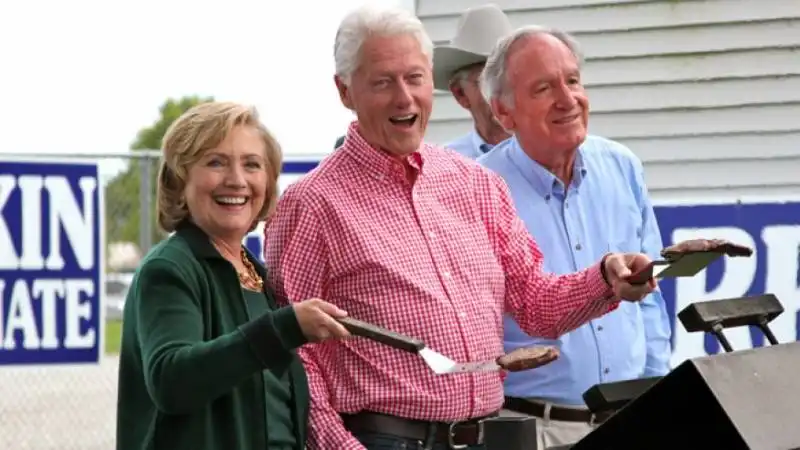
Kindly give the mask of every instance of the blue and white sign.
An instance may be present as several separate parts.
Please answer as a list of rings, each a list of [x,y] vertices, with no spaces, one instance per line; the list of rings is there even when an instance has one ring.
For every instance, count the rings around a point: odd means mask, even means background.
[[[727,204],[655,207],[665,246],[687,239],[698,238],[716,238],[725,239],[754,248],[755,252],[751,258],[726,258],[718,260],[694,277],[659,281],[673,322],[673,367],[688,358],[719,353],[720,347],[714,336],[701,333],[687,333],[676,319],[677,313],[693,302],[773,293],[780,300],[786,311],[769,325],[779,342],[788,342],[800,339],[798,327],[798,312],[800,305],[800,202],[778,203],[731,203]],[[734,350],[753,348],[763,345],[765,339],[758,328],[741,327],[724,331]]]
[[[103,329],[100,298],[103,294],[104,258],[103,200],[99,182],[97,165],[70,162],[0,161],[0,365],[98,363],[102,355]]]

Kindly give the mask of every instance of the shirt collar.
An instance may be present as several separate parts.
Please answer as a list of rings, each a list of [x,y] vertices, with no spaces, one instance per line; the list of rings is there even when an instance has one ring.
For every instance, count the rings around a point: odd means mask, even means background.
[[[382,150],[371,145],[365,140],[360,131],[360,126],[357,120],[352,122],[349,126],[344,144],[339,150],[355,160],[374,176],[379,176],[381,180],[386,176],[399,176],[405,180],[405,168],[401,161]],[[428,153],[426,146],[422,142],[418,150],[405,157],[402,161],[421,172]]]
[[[471,133],[471,141],[474,148],[478,150],[478,155],[483,154],[489,152],[494,146],[486,142],[474,128]]]
[[[509,157],[518,168],[526,179],[542,197],[547,197],[557,193],[563,195],[565,191],[562,181],[555,176],[547,169],[536,161],[529,157],[522,149],[516,136],[509,139],[510,145]],[[573,168],[573,175],[572,184],[575,189],[579,189],[581,183],[587,172],[584,160],[582,144],[578,149]]]

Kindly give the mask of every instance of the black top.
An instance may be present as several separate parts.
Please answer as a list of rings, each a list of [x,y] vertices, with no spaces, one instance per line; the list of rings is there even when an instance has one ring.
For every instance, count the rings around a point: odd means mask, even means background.
[[[262,372],[265,388],[266,410],[267,442],[269,450],[293,450],[301,447],[296,446],[297,440],[295,436],[294,422],[292,416],[293,412],[292,395],[292,385],[287,367],[272,367],[266,369]],[[244,297],[250,319],[255,319],[270,310],[267,299],[263,292],[259,292],[243,289]]]

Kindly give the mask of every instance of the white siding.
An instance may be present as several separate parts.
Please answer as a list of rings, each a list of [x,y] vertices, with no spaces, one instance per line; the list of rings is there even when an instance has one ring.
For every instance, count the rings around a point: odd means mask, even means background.
[[[800,0],[683,0],[647,1],[625,0],[492,0],[506,11],[514,25],[539,24],[558,27],[576,35],[587,55],[584,76],[591,102],[590,131],[619,141],[629,146],[644,161],[648,184],[656,200],[764,195],[800,196]],[[444,42],[453,34],[459,13],[468,7],[483,4],[489,0],[417,0],[417,12],[435,42]],[[427,140],[442,143],[469,130],[469,116],[445,93],[437,94]]]

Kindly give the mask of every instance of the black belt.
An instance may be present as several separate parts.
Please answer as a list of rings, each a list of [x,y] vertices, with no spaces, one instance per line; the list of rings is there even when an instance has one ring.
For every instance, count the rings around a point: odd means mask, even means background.
[[[595,414],[587,409],[564,408],[555,405],[551,405],[549,415],[550,420],[572,422],[580,422],[592,424],[598,424],[603,422],[611,416],[614,412],[606,412]],[[504,408],[516,412],[540,418],[544,418],[545,414],[545,404],[536,401],[513,397],[505,397]]]
[[[452,449],[458,449],[483,444],[483,418],[474,419],[458,422],[430,422],[403,418],[395,416],[369,412],[362,412],[355,414],[341,414],[345,426],[351,433],[383,433],[403,438],[425,442],[432,436],[435,443],[446,444]]]

